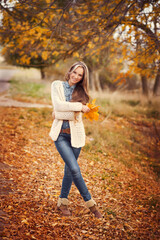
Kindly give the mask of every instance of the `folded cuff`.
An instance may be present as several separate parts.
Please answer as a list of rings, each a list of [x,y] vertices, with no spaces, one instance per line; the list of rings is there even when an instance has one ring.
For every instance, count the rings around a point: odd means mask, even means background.
[[[64,205],[68,205],[69,203],[68,199],[66,198],[59,198],[58,201],[57,206],[60,207],[62,203]]]
[[[90,200],[85,202],[87,208],[94,207],[92,206],[96,205],[96,202],[91,198]]]

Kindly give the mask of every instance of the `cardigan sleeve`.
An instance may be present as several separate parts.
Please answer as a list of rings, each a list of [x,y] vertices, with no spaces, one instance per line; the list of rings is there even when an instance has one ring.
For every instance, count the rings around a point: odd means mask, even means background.
[[[63,101],[60,95],[60,91],[61,85],[60,81],[58,82],[59,81],[54,81],[51,86],[51,95],[52,103],[54,107],[55,113],[56,111],[59,112],[64,112],[81,111],[82,109],[82,103],[78,102],[66,102],[65,100]]]
[[[73,110],[72,112],[59,112],[55,111],[54,114],[55,112],[55,119],[64,120],[72,120],[72,122],[75,118]]]

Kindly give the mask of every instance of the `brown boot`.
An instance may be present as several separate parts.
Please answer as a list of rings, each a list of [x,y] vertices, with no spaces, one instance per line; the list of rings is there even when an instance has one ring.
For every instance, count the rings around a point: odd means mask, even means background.
[[[86,202],[86,205],[95,216],[97,218],[103,218],[102,214],[100,212],[96,206],[96,202],[92,199],[90,199],[90,200]]]
[[[68,208],[68,203],[69,203],[68,199],[64,198],[60,198],[59,197],[57,206],[58,210],[60,210],[63,216],[71,216],[71,213]]]
[[[89,208],[91,212],[95,215],[96,218],[103,218],[102,214],[100,212],[96,206],[94,204],[94,206]]]

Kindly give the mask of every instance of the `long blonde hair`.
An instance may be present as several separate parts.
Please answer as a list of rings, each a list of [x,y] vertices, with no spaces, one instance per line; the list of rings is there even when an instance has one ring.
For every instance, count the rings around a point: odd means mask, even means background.
[[[70,78],[70,74],[78,67],[82,67],[83,69],[83,75],[82,80],[77,83],[75,88],[72,94],[72,102],[80,102],[84,104],[86,104],[89,100],[88,87],[89,89],[89,73],[88,68],[85,63],[84,63],[80,61],[75,63],[74,63],[70,68],[65,77],[65,79],[67,82]]]

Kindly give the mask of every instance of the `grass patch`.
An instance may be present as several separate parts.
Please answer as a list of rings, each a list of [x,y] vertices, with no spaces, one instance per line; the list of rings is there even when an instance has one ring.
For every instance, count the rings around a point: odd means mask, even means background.
[[[29,96],[30,100],[32,98],[38,100],[43,100],[43,99],[48,101],[50,100],[50,96],[45,90],[45,84],[41,83],[33,82],[25,82],[13,79],[13,80],[10,81],[11,86],[10,89],[10,94],[11,94],[13,98],[18,99],[18,100],[22,98],[22,100],[28,99]]]
[[[149,119],[150,118],[160,119],[160,111],[159,111],[155,109],[147,109],[146,111],[146,115]]]
[[[37,116],[37,120],[39,119],[43,120],[42,119],[46,121],[51,121],[52,119],[51,112],[52,114],[52,109],[44,108],[38,108],[40,109],[36,108],[28,108],[28,111],[27,111],[30,116],[35,115]]]
[[[101,177],[102,180],[105,180],[110,177],[108,175],[107,173],[103,173]]]
[[[143,204],[144,208],[146,205],[147,207],[148,205],[150,210],[155,209],[159,210],[160,202],[159,196],[153,195],[151,195]]]
[[[97,98],[96,103],[98,105],[102,107],[103,108],[105,108],[107,106],[111,106],[111,103],[109,99],[103,99]]]
[[[21,114],[19,117],[19,119],[24,119],[24,116]]]
[[[87,152],[91,151],[92,149],[92,145],[90,143],[86,143],[84,147],[83,148],[84,151]]]
[[[108,215],[113,215],[111,216],[116,217],[116,212],[108,208],[107,207],[106,211]]]
[[[160,99],[159,97],[155,98],[153,98],[150,100],[146,98],[139,94],[129,94],[116,92],[112,93],[106,93],[104,92],[99,95],[98,93],[92,92],[91,91],[92,98],[96,98],[96,104],[100,106],[99,110],[101,115],[105,117],[109,116],[110,118],[110,115],[118,117],[137,117],[140,115],[145,115],[146,118],[151,118],[160,119],[160,112],[159,105]]]
[[[150,163],[150,166],[157,175],[159,179],[160,177],[160,161],[157,161]]]
[[[135,106],[129,106],[125,103],[119,103],[118,107],[114,105],[112,109],[112,112],[106,122],[102,121],[105,117],[100,113],[100,118],[99,122],[90,122],[85,119],[86,134],[89,140],[91,139],[84,148],[84,151],[89,154],[92,155],[92,159],[95,159],[96,154],[100,160],[102,156],[103,161],[107,161],[109,157],[116,159],[129,169],[134,169],[139,175],[141,172],[145,175],[149,169],[155,172],[157,176],[159,176],[160,168],[157,158],[153,155],[155,151],[155,146],[150,144],[157,137],[152,123],[153,119],[151,118],[147,118],[145,113],[151,109],[156,109],[155,105],[151,106],[148,104],[144,106],[140,105],[139,101],[135,104],[130,104]],[[159,129],[159,123],[155,118],[157,129]],[[126,111],[127,106],[130,110],[130,114],[128,114],[128,108]],[[103,174],[101,176],[104,180],[106,176],[105,177]],[[120,109],[124,109],[122,113],[120,113]],[[135,115],[135,109],[139,110]],[[150,164],[150,157],[153,160]],[[107,155],[104,157],[103,152]],[[147,137],[149,134],[149,138]]]
[[[11,85],[11,92],[14,93],[20,93],[25,95],[34,97],[38,97],[42,96],[42,91],[44,88],[45,87],[41,84],[36,83],[32,82],[21,82],[16,80],[12,80],[10,81]]]
[[[128,105],[132,106],[133,107],[138,105],[139,103],[140,105],[140,100],[123,100],[120,102],[125,103]]]
[[[38,109],[36,108],[29,108],[28,111],[28,113],[37,112],[38,112]]]
[[[151,210],[151,208],[155,208],[159,207],[160,201],[158,197],[159,196],[151,196],[148,201],[148,204]]]

